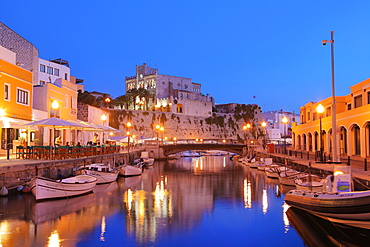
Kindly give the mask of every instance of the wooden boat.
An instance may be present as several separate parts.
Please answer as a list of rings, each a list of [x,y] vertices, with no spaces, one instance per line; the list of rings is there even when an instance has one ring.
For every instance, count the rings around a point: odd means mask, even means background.
[[[298,178],[294,180],[295,185],[298,190],[309,190],[317,192],[321,192],[323,187],[324,183],[325,180],[316,175],[314,175],[306,174],[306,175],[299,177]]]
[[[118,174],[118,170],[113,169],[110,165],[101,163],[94,163],[92,164],[86,165],[80,168],[79,171],[83,174],[89,175],[94,177],[97,178],[97,184],[111,183],[112,182],[117,180]]]
[[[144,164],[141,162],[134,162],[134,164],[130,165],[124,164],[126,165],[121,166],[121,167],[119,170],[119,174],[122,176],[136,176],[141,175],[144,169]]]
[[[283,172],[291,171],[293,170],[284,166],[273,166],[271,167],[265,169],[265,170],[267,177],[272,178],[278,179],[279,178],[279,174]]]
[[[288,186],[296,186],[295,180],[296,180],[307,175],[306,173],[302,173],[294,170],[292,171],[284,172],[280,173],[278,178],[280,182],[280,184]]]
[[[88,193],[92,191],[96,184],[97,180],[95,177],[87,175],[76,175],[78,176],[57,180],[55,180],[43,177],[37,177],[32,181],[31,190],[33,194],[36,198],[36,200],[49,199],[68,197],[80,195]]]
[[[267,168],[266,167],[272,166],[273,160],[272,158],[266,158],[262,160],[260,160],[262,161],[257,164],[257,169],[263,171]]]
[[[352,182],[351,175],[347,173],[334,172],[334,175],[330,175],[325,178],[322,192],[317,192],[305,190],[291,190],[286,194],[285,201],[288,205],[308,211],[314,214],[320,215],[332,218],[352,220],[370,220],[370,190],[364,191],[352,191]]]

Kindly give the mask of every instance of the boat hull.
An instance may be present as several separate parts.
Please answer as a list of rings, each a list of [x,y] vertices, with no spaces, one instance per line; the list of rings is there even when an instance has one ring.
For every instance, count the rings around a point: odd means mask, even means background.
[[[118,176],[118,171],[116,172],[104,172],[89,170],[85,170],[85,174],[88,175],[95,177],[97,180],[96,184],[100,184],[109,183],[116,181]]]
[[[302,190],[291,190],[286,194],[285,201],[288,205],[292,206],[317,214],[329,217],[343,219],[366,220],[370,220],[370,191],[338,192],[340,193],[320,193]]]
[[[59,180],[54,180],[42,177],[36,177],[34,183],[31,188],[32,192],[36,198],[36,200],[51,199],[70,197],[84,194],[88,193],[92,191],[96,184],[97,179],[91,176],[85,175],[79,175],[77,176]]]
[[[123,165],[119,170],[119,174],[122,176],[137,176],[142,174],[143,169],[142,167],[138,167],[129,165]]]

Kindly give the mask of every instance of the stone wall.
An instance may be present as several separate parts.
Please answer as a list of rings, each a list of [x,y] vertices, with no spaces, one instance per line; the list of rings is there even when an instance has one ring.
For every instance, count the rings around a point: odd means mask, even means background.
[[[244,132],[241,127],[245,124],[245,119],[236,120],[234,114],[219,114],[208,117],[189,116],[181,114],[162,112],[139,111],[121,110],[114,109],[116,110],[111,110],[110,119],[111,126],[122,131],[121,135],[125,136],[126,131],[125,126],[128,121],[132,122],[132,126],[130,129],[131,134],[133,134],[147,138],[163,138],[167,137],[168,140],[172,140],[175,136],[178,140],[183,139],[226,139],[239,140],[244,138]],[[262,122],[262,114],[258,110],[255,118],[257,122]],[[158,132],[154,127],[158,124],[164,127],[164,132]]]

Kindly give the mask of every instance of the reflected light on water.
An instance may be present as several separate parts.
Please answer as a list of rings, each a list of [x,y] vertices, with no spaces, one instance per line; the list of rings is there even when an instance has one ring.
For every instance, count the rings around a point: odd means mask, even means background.
[[[263,190],[262,201],[262,210],[264,214],[267,212],[268,207],[268,203],[267,190],[265,189]]]
[[[282,207],[283,209],[283,219],[285,231],[286,234],[289,230],[289,226],[290,226],[289,220],[286,213],[290,206],[288,204],[284,203]]]
[[[251,186],[251,182],[246,179],[244,179],[244,198],[245,208],[252,208],[252,203]]]
[[[133,199],[133,194],[132,196],[133,192],[132,193],[131,189],[128,189],[125,193],[125,201],[127,209],[127,211],[130,211],[131,209],[131,207]]]
[[[54,230],[51,234],[48,241],[47,247],[59,247],[61,246],[60,243],[61,242],[59,236],[59,234],[57,230]]]
[[[0,225],[0,247],[6,246],[4,245],[3,244],[3,238],[6,233],[7,235],[8,229],[8,222],[7,221],[1,222]]]
[[[223,157],[223,167],[226,167],[226,157]]]
[[[99,240],[101,241],[105,241],[105,237],[104,235],[106,231],[106,225],[105,216],[102,217],[101,226],[101,232]]]

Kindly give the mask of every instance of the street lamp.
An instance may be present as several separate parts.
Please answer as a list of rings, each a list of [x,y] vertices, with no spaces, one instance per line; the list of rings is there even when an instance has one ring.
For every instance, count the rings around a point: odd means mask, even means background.
[[[51,107],[53,110],[53,117],[59,117],[56,115],[56,111],[59,109],[59,105],[60,106],[58,101],[56,100],[55,100],[51,103]],[[54,125],[53,133],[53,139],[51,141],[50,143],[52,143],[52,141],[54,138],[54,145],[55,143],[55,137],[56,139],[55,131],[55,127]]]
[[[322,104],[319,104],[316,108],[317,113],[321,114],[320,115],[320,132],[319,136],[320,142],[320,161],[323,162],[323,147],[322,130],[322,114],[324,111],[325,110]]]
[[[325,45],[328,43],[332,44],[331,45],[331,65],[332,85],[332,145],[333,149],[332,154],[333,156],[332,161],[336,162],[340,160],[338,160],[337,149],[337,136],[336,117],[336,103],[335,94],[334,65],[334,31],[330,31],[331,35],[331,40],[322,40],[322,44]]]
[[[129,155],[130,145],[130,132],[129,130],[132,125],[130,122],[127,122],[126,124],[126,128],[127,132],[126,132],[128,137],[127,154],[127,164],[130,164],[130,155],[129,157],[130,153]]]
[[[284,124],[284,154],[286,154],[286,126],[288,122],[288,119],[285,115],[282,119],[282,123]]]
[[[101,115],[101,119],[103,122],[103,126],[104,126],[107,119],[107,115],[106,114],[102,114],[104,115]],[[103,137],[102,142],[104,145],[104,136],[105,132],[103,129]]]
[[[261,124],[262,128],[264,129],[263,144],[263,149],[265,149],[266,141],[266,132],[267,134],[266,130],[267,124],[264,120]]]

